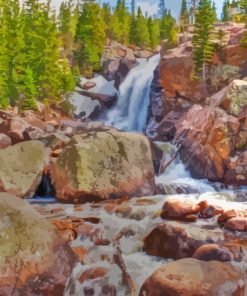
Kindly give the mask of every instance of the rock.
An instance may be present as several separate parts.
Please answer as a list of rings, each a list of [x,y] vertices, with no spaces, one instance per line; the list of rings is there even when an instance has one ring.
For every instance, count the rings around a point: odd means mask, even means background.
[[[207,201],[204,201],[200,203],[201,207],[201,209],[198,217],[204,219],[209,219],[213,217],[218,215],[223,214],[224,210],[221,207],[213,205],[209,205],[208,206]],[[201,205],[204,204],[204,206]]]
[[[137,52],[136,50],[134,54],[136,58],[148,59],[153,56],[153,52],[149,50],[138,50]]]
[[[176,140],[181,146],[180,150],[181,158],[188,167],[193,177],[200,178],[206,178],[213,181],[222,180],[224,176],[226,168],[226,162],[230,157],[235,148],[235,140],[240,128],[240,124],[237,118],[229,115],[224,111],[218,108],[214,108],[213,106],[204,106],[194,105],[177,124]]]
[[[183,220],[187,221],[187,216],[191,215],[198,214],[200,210],[200,206],[194,202],[190,200],[185,199],[181,200],[181,198],[171,198],[165,202],[163,208],[162,207],[161,217],[162,219]]]
[[[27,198],[32,197],[41,181],[43,172],[47,161],[47,156],[46,151],[44,146],[41,142],[37,141],[26,141],[28,142],[19,143],[13,146],[0,150],[0,191],[4,192],[8,192],[14,194],[19,197],[23,198]]]
[[[220,106],[224,108],[226,111],[235,116],[239,116],[244,107],[247,105],[247,94],[246,96],[247,88],[247,81],[241,80],[235,80],[231,82],[231,84],[226,89],[226,91],[224,95],[222,95]]]
[[[165,42],[162,44],[161,55],[160,72],[161,84],[165,92],[165,96],[174,98],[179,97],[187,98],[193,102],[200,102],[204,100],[200,87],[200,81],[196,79],[193,79],[194,72],[193,53],[193,47],[190,41],[188,41],[171,50],[167,50]],[[241,78],[241,74],[245,69],[246,54],[247,50],[246,48],[242,47],[240,43],[232,38],[244,31],[244,28],[234,24],[231,26],[225,26],[221,28],[224,32],[224,34],[229,36],[226,41],[226,43],[223,48],[219,47],[219,50],[215,52],[212,63],[207,78],[209,96],[215,93],[220,89],[228,85],[232,80]]]
[[[241,216],[241,213],[237,212],[239,211],[233,210],[227,210],[218,217],[218,222],[220,225],[224,225],[227,221],[238,216]]]
[[[132,68],[133,67],[133,63],[126,59],[120,59],[118,62],[118,66],[115,72],[111,73],[112,77],[113,80],[115,81],[114,86],[118,91],[120,86],[121,85],[127,76],[129,72]]]
[[[27,295],[63,295],[63,291],[67,280],[70,275],[73,268],[78,261],[78,259],[69,246],[60,237],[54,228],[39,213],[35,211],[31,205],[16,197],[6,193],[0,193],[0,228],[1,233],[0,240],[0,268],[1,278],[0,285],[1,295],[14,295],[18,296]]]
[[[182,295],[186,296],[193,295],[212,295],[212,293],[216,296],[224,295],[225,296],[232,296],[236,295],[243,296],[245,287],[243,276],[240,269],[228,263],[213,261],[207,262],[189,258],[166,264],[160,268],[145,281],[140,291],[139,296],[167,296]]]
[[[11,146],[11,138],[5,134],[1,133],[0,134],[0,149],[3,149],[9,146]]]
[[[81,87],[86,90],[88,90],[96,86],[96,83],[91,81],[88,81],[82,84],[81,82]]]
[[[247,232],[247,216],[245,217],[238,217],[232,218],[225,223],[225,228],[234,231],[243,231]]]
[[[196,250],[192,257],[199,260],[208,261],[212,261],[212,260],[225,262],[227,261],[231,261],[233,258],[233,254],[226,248],[222,246],[220,246],[216,244],[208,244],[200,247]]]
[[[44,134],[43,130],[34,125],[32,125],[27,122],[22,118],[6,112],[2,111],[0,111],[0,133],[2,133],[6,135],[11,138],[12,145],[13,144],[21,142],[28,140],[35,139],[36,139],[42,135],[43,134]],[[42,121],[40,120],[36,119],[40,122]],[[42,122],[42,126],[44,125]],[[34,115],[33,118],[35,118]]]
[[[56,190],[57,198],[61,200],[84,203],[90,201],[98,201],[115,197],[151,195],[155,192],[154,173],[150,146],[147,138],[139,134],[135,134],[120,132],[113,129],[106,132],[101,131],[89,132],[73,137],[59,156],[55,164],[51,166],[51,174],[52,182]]]
[[[171,221],[167,221],[156,226],[145,236],[143,249],[148,255],[161,257],[166,258],[171,258],[176,260],[182,258],[191,257],[198,248],[205,244],[214,243],[219,243],[224,241],[224,232],[220,229],[205,229],[200,227],[193,224],[187,224],[179,222]]]
[[[52,150],[53,150],[64,148],[69,142],[70,140],[71,139],[62,132],[60,131],[57,131],[59,132],[47,134],[38,139]]]
[[[229,163],[228,164],[228,169],[226,173],[224,178],[224,182],[229,185],[234,184],[243,185],[247,185],[247,151],[243,151],[237,156],[233,159],[230,159]]]

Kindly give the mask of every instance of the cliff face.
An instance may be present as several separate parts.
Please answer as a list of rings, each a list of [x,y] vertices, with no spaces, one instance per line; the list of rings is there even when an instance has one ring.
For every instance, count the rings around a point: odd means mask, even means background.
[[[161,51],[160,78],[161,84],[165,92],[165,96],[169,98],[180,97],[186,98],[193,102],[199,102],[203,100],[200,90],[200,82],[193,79],[194,70],[193,61],[193,49],[191,41],[191,33],[187,39],[188,41],[171,50],[165,51],[165,42]],[[242,25],[231,23],[226,23],[224,24],[216,24],[216,32],[220,30],[224,31],[224,40],[217,43],[224,42],[224,47],[218,50],[214,55],[212,65],[208,70],[207,77],[208,91],[210,96],[211,95],[230,83],[234,79],[240,78],[244,75],[246,66],[246,59],[247,49],[241,47],[240,43],[244,30],[244,26]]]

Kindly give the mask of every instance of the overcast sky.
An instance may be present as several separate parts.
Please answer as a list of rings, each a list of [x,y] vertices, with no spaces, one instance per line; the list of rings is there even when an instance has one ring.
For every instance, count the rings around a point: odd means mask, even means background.
[[[157,13],[159,0],[136,0],[136,4],[142,8],[143,14],[147,11],[149,15],[153,15]],[[181,0],[165,0],[166,6],[169,9],[171,9],[173,16],[177,16],[179,13],[181,6]],[[221,15],[223,0],[214,0],[216,4],[218,11],[218,15],[220,16]],[[57,8],[59,7],[63,0],[52,0],[54,6]],[[98,0],[98,2],[109,2],[113,7],[116,3],[116,0]],[[130,0],[126,0],[127,5],[129,1],[130,4]]]

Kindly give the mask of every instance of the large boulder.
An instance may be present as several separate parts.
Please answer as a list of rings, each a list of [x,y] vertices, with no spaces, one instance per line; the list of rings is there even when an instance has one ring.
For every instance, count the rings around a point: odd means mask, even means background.
[[[177,124],[176,129],[176,138],[181,147],[180,151],[183,162],[187,164],[193,176],[201,178],[207,178],[214,181],[223,179],[226,168],[226,164],[235,148],[235,140],[240,128],[240,124],[237,118],[227,114],[226,112],[221,109],[210,106],[206,106],[194,105]]]
[[[224,243],[224,233],[221,229],[217,228],[213,229],[203,229],[196,225],[172,221],[167,221],[167,222],[159,224],[145,236],[143,249],[146,253],[150,255],[155,256],[166,258],[179,259],[189,257],[191,257],[197,249],[205,244],[212,243]]]
[[[247,151],[244,151],[240,153],[240,154],[229,160],[228,169],[225,176],[225,182],[226,184],[230,184],[247,185]]]
[[[0,294],[3,296],[15,295],[13,296],[32,295],[53,295],[62,296],[66,282],[69,277],[74,266],[78,259],[71,249],[68,244],[64,242],[52,225],[48,222],[26,202],[12,195],[5,193],[0,193],[0,272],[1,276],[0,281]]]
[[[229,296],[245,296],[245,285],[242,274],[240,269],[228,263],[224,263],[215,261],[206,262],[195,259],[183,259],[163,266],[150,276],[144,283],[140,291],[139,296],[167,296],[182,295],[186,296],[195,295],[205,296],[209,295],[222,296],[220,295]]]
[[[41,181],[42,176],[47,160],[47,156],[45,146],[41,142],[37,141],[26,141],[28,142],[23,142],[4,149],[0,150],[0,191],[4,192],[8,192],[14,194],[19,197],[24,198],[32,197]]]
[[[65,148],[58,158],[57,162],[51,167],[51,178],[56,191],[57,198],[62,200],[74,202],[85,202],[105,199],[126,196],[136,196],[149,195],[155,193],[154,170],[149,142],[145,136],[135,133],[128,133],[120,132],[112,129],[106,132],[102,131],[89,132],[79,135],[73,137],[71,141]]]

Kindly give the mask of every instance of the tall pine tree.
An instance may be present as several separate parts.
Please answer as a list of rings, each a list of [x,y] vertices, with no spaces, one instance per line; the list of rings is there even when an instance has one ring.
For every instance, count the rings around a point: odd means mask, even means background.
[[[200,0],[198,8],[196,15],[195,29],[193,39],[193,50],[195,66],[196,71],[200,76],[202,80],[202,96],[206,96],[207,92],[206,85],[206,74],[207,66],[212,62],[212,58],[214,53],[214,45],[212,41],[213,36],[213,32],[214,26],[213,27],[214,19],[214,13],[213,13],[211,0]]]

